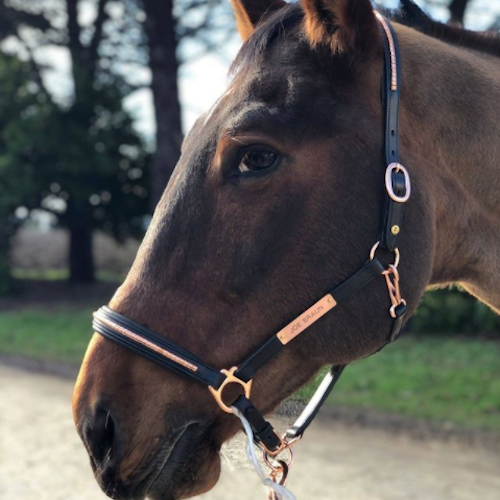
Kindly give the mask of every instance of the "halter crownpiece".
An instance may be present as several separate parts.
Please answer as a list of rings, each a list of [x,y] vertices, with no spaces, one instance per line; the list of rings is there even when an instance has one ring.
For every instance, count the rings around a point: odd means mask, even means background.
[[[290,449],[302,437],[337,382],[345,366],[332,366],[303,412],[282,437],[256,408],[251,401],[252,380],[260,368],[273,358],[287,345],[305,332],[309,327],[338,306],[346,299],[366,286],[379,276],[384,276],[388,290],[391,304],[389,314],[392,319],[391,330],[382,348],[397,338],[407,311],[406,303],[401,297],[398,267],[400,255],[397,245],[401,230],[403,205],[410,198],[411,192],[410,176],[399,160],[399,112],[401,81],[401,63],[397,37],[391,24],[379,13],[375,12],[376,19],[380,22],[384,48],[383,104],[385,112],[385,157],[386,161],[384,214],[380,237],[371,250],[369,259],[352,275],[325,295],[308,309],[274,335],[239,365],[220,371],[208,365],[188,351],[107,307],[103,307],[94,313],[93,325],[94,331],[141,356],[178,375],[203,384],[209,389],[217,403],[224,412],[237,414],[244,424],[249,424],[250,434],[257,445],[263,449],[265,459],[271,469],[271,479],[284,486],[290,462],[277,459],[278,454]],[[231,405],[224,401],[223,393],[226,387],[232,384],[240,385],[243,393]],[[394,253],[394,263],[386,267],[375,255],[380,248]]]

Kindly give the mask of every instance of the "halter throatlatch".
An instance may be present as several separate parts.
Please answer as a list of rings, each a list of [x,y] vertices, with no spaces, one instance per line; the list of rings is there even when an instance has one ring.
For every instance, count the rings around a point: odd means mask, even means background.
[[[342,283],[324,295],[307,310],[284,327],[239,365],[228,369],[218,370],[208,365],[188,351],[107,307],[102,307],[94,314],[93,327],[96,332],[141,356],[179,375],[207,386],[222,411],[232,413],[237,409],[238,416],[250,425],[254,442],[262,448],[265,460],[271,469],[271,479],[276,483],[285,483],[291,461],[277,459],[278,455],[287,451],[292,453],[291,448],[300,439],[330,393],[345,367],[333,366],[328,373],[305,409],[290,429],[281,437],[251,402],[252,380],[260,368],[277,355],[282,349],[301,335],[311,326],[353,294],[364,288],[378,277],[384,276],[390,299],[389,315],[392,320],[391,330],[383,347],[397,338],[407,310],[406,303],[402,297],[399,285],[400,277],[398,269],[400,254],[397,243],[401,232],[403,205],[411,196],[410,175],[399,159],[399,109],[401,78],[401,65],[397,37],[391,24],[379,13],[375,12],[383,33],[384,54],[383,103],[385,111],[385,200],[382,227],[379,239],[372,248],[369,258],[358,270]],[[238,384],[243,392],[232,404],[225,401],[223,395],[226,386]],[[394,253],[394,262],[385,267],[377,256],[377,252]]]

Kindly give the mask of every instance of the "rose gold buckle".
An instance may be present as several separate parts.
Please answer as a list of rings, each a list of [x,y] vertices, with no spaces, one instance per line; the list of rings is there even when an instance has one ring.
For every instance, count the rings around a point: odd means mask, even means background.
[[[277,436],[280,441],[280,445],[277,449],[273,451],[268,448],[262,441],[259,444],[262,449],[263,449],[264,457],[268,456],[269,457],[275,457],[287,448],[287,444],[285,440],[273,429],[274,434]]]
[[[244,394],[247,399],[250,399],[251,393],[252,384],[253,380],[246,382],[240,379],[234,375],[238,368],[239,367],[233,367],[228,370],[223,369],[221,371],[226,377],[218,389],[215,389],[211,386],[208,387],[214,398],[221,409],[225,412],[230,414],[234,413],[231,407],[225,404],[222,398],[222,395],[224,388],[230,384],[235,384],[239,385],[243,388]]]
[[[399,284],[400,279],[399,272],[396,266],[390,265],[387,270],[383,272],[386,282],[389,293],[390,298],[392,305],[389,311],[392,318],[397,319],[396,308],[402,304],[406,305],[406,301],[402,299]]]
[[[399,163],[391,163],[386,170],[385,179],[386,189],[389,196],[392,200],[398,203],[405,203],[410,198],[411,192],[411,183],[409,174],[405,167]],[[400,172],[404,173],[405,183],[405,194],[402,196],[398,196],[394,191],[392,180],[392,175],[391,175],[393,171]]]
[[[397,269],[399,265],[400,261],[400,253],[398,248],[395,248],[394,251],[395,260],[392,266]],[[375,257],[376,252],[380,245],[380,241],[378,241],[372,248],[370,252],[370,260],[373,261]]]
[[[293,447],[301,438],[301,436],[294,438],[289,442],[285,436],[280,437],[281,445],[276,451],[271,451],[262,443],[259,444],[263,449],[263,459],[266,465],[272,469],[274,468],[277,462],[276,458],[281,452],[287,451],[290,453],[289,460],[286,465],[290,466],[293,461],[294,455],[293,451]]]

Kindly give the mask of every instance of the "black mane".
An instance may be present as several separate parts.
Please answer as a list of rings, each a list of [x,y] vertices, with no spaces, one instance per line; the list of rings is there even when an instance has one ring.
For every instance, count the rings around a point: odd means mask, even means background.
[[[475,32],[435,21],[430,18],[411,0],[401,0],[402,8],[397,11],[383,11],[382,13],[394,21],[416,30],[422,33],[447,43],[500,57],[500,35],[496,32]],[[244,62],[251,62],[264,53],[267,47],[275,40],[295,27],[302,21],[304,14],[299,2],[294,2],[288,4],[278,11],[269,16],[243,45],[231,68],[231,72],[235,72]]]
[[[470,49],[500,57],[500,35],[496,32],[475,32],[435,21],[430,18],[411,0],[401,0],[402,5],[402,9],[389,15],[391,19],[404,25],[413,28],[422,33],[450,44]]]

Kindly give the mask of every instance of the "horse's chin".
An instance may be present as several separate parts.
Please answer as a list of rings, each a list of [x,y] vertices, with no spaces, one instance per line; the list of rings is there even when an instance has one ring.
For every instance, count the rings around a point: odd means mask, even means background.
[[[148,488],[147,497],[152,500],[180,500],[203,494],[213,488],[216,484],[220,475],[221,462],[219,452],[213,446],[193,442],[188,439],[184,440],[181,437],[181,442],[174,449],[166,462]]]
[[[159,476],[155,480],[151,485],[147,493],[147,498],[154,500],[180,500],[190,498],[210,491],[217,483],[220,473],[220,457],[216,454],[203,467],[196,470],[191,470],[191,480],[187,483],[175,480],[173,482],[169,473],[160,472]]]

